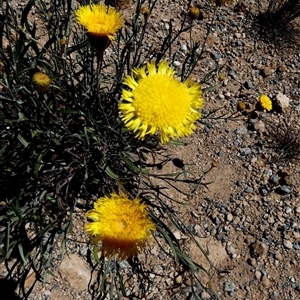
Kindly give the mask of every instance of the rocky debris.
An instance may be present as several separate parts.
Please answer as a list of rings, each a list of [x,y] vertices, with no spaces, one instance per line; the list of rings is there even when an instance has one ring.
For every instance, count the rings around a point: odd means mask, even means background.
[[[297,163],[288,165],[288,177],[282,173],[282,166],[276,162],[270,163],[269,158],[275,150],[267,147],[267,138],[265,125],[267,121],[280,124],[286,111],[300,111],[298,66],[300,56],[284,54],[284,61],[276,48],[246,34],[246,18],[241,10],[233,11],[230,5],[217,11],[213,29],[208,37],[203,55],[191,77],[200,82],[208,72],[225,63],[226,67],[221,70],[225,78],[221,83],[216,80],[208,83],[218,85],[218,89],[203,94],[206,100],[205,110],[209,113],[221,107],[228,114],[235,113],[238,101],[245,103],[246,112],[242,111],[232,119],[203,120],[206,124],[199,123],[198,130],[188,141],[195,147],[190,150],[175,148],[176,156],[195,164],[195,178],[214,160],[219,165],[205,176],[205,181],[210,183],[202,189],[196,190],[187,203],[193,210],[193,214],[183,214],[182,221],[197,233],[197,240],[206,252],[212,263],[216,265],[222,277],[211,277],[201,271],[199,276],[205,285],[214,287],[221,299],[228,297],[243,299],[281,299],[298,300],[300,283],[298,260],[300,252],[299,237],[300,209],[297,189],[297,175],[300,169]],[[187,299],[193,281],[171,267],[173,262],[166,254],[169,250],[154,246],[146,255],[140,254],[139,260],[146,263],[152,282],[151,290],[145,299]],[[31,299],[92,299],[88,291],[70,287],[67,280],[59,278],[55,279],[49,276],[48,279],[52,284],[34,291]],[[152,12],[150,18],[150,27],[155,30],[155,35],[148,38],[149,47],[155,44],[155,36],[163,37],[169,22],[161,22],[162,16],[167,19],[165,7],[173,14],[174,28],[178,29],[179,11],[186,9],[182,1],[171,1],[161,0],[159,9]],[[179,48],[172,62],[179,71],[190,48],[190,36],[195,40],[204,40],[208,19],[214,12],[214,7],[203,2],[205,21],[196,21],[196,27],[186,34],[174,48]],[[83,231],[83,221],[85,216],[81,215],[67,245],[67,251],[87,260],[91,248]],[[205,256],[191,240],[183,239],[184,234],[171,228],[177,240],[200,265],[209,270],[210,266]],[[277,114],[277,110],[267,114],[253,112],[258,96],[262,91],[271,97],[274,105],[283,114]],[[121,262],[119,266],[126,274],[132,271],[129,264]],[[131,282],[133,291],[138,294],[138,278]],[[250,1],[247,5],[253,14],[257,13],[256,8]],[[199,290],[202,299],[210,299],[209,295],[203,291]],[[171,290],[176,284],[180,290]],[[86,278],[84,286],[88,286]],[[139,299],[136,295],[131,299]]]

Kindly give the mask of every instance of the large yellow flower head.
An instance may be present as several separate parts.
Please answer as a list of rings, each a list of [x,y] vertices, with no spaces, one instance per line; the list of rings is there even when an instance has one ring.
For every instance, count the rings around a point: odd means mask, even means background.
[[[137,138],[143,139],[148,135],[153,135],[160,132],[160,139],[162,143],[167,143],[172,139],[190,135],[196,129],[195,122],[201,117],[201,113],[197,110],[203,107],[204,103],[202,96],[202,91],[199,84],[192,81],[181,82],[174,77],[175,71],[166,61],[162,61],[156,66],[153,62],[144,67],[133,69],[132,75],[125,78],[123,84],[128,87],[122,90],[122,96],[123,100],[119,105],[119,109],[121,118],[127,128],[134,133]]]
[[[270,98],[266,95],[265,94],[261,94],[259,98],[259,103],[262,108],[267,110],[268,111],[272,110],[272,102]]]
[[[130,200],[123,194],[119,195],[113,192],[110,197],[99,198],[94,204],[94,209],[87,212],[87,217],[93,221],[84,226],[86,231],[92,238],[95,243],[102,241],[101,249],[106,257],[117,254],[119,259],[123,260],[131,256],[137,255],[145,246],[146,242],[151,236],[150,230],[155,230],[155,225],[148,217],[147,207],[145,204],[141,204],[139,199]]]
[[[124,25],[124,21],[120,13],[115,9],[107,6],[103,4],[91,4],[84,6],[80,7],[76,12],[76,18],[78,23],[84,26],[87,31],[87,34],[92,44],[97,47],[97,42],[102,41],[106,39],[109,46],[110,41],[114,39],[116,32]]]

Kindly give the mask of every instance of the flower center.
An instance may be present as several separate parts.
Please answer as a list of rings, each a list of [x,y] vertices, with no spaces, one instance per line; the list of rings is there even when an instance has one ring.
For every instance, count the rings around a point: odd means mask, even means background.
[[[128,225],[126,221],[124,220],[119,220],[118,224],[118,228],[121,230],[124,230]]]
[[[179,81],[164,74],[152,74],[140,80],[137,87],[132,91],[133,97],[133,101],[132,105],[134,106],[137,117],[141,119],[144,122],[151,126],[156,126],[159,128],[166,126],[170,126],[174,127],[184,121],[189,112],[191,104],[192,97],[186,87]]]

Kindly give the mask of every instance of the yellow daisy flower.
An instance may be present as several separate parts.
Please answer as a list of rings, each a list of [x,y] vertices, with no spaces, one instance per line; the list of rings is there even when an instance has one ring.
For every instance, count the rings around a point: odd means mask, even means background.
[[[262,108],[267,110],[268,111],[272,110],[272,102],[270,98],[266,95],[265,94],[261,94],[259,98],[259,103]]]
[[[34,74],[32,78],[32,83],[35,88],[38,92],[42,94],[48,91],[50,87],[51,80],[49,76],[46,74],[42,72],[38,72]]]
[[[203,107],[204,103],[202,96],[202,91],[199,84],[191,81],[181,82],[174,77],[175,70],[165,61],[161,61],[156,68],[155,62],[147,63],[146,67],[137,68],[132,70],[133,75],[125,77],[123,84],[130,89],[123,89],[122,94],[123,100],[119,105],[120,116],[126,127],[135,134],[138,139],[143,139],[148,135],[153,135],[160,132],[160,139],[162,143],[167,143],[172,139],[189,135],[196,129],[195,122],[201,117],[201,113],[197,110]]]
[[[118,258],[122,260],[132,256],[136,256],[145,246],[146,242],[151,236],[150,230],[155,230],[155,225],[148,217],[147,207],[145,204],[141,204],[139,199],[130,200],[123,194],[119,195],[112,192],[111,197],[103,197],[98,199],[94,204],[94,209],[87,212],[87,217],[93,221],[87,224],[85,227],[86,232],[92,237],[95,243],[101,241],[102,243],[101,249],[106,257],[116,254],[118,254]]]
[[[87,31],[87,35],[92,45],[97,48],[107,48],[112,40],[114,40],[116,32],[124,25],[124,21],[120,13],[115,9],[107,6],[103,4],[92,4],[80,7],[76,12],[76,19],[78,23],[84,26]]]

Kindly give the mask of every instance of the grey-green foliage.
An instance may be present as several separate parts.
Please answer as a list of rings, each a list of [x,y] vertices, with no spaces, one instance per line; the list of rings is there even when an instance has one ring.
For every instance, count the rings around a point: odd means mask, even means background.
[[[155,137],[145,141],[138,141],[124,129],[118,117],[118,103],[120,99],[123,78],[132,69],[151,59],[157,62],[163,59],[175,60],[176,56],[171,50],[172,46],[182,33],[189,31],[191,26],[184,17],[179,31],[174,32],[171,20],[169,29],[164,33],[165,37],[158,42],[156,51],[144,48],[148,20],[139,15],[140,5],[147,5],[151,12],[157,1],[138,1],[131,25],[123,28],[113,44],[110,58],[102,61],[100,73],[96,50],[90,47],[83,29],[73,20],[77,2],[70,0],[59,1],[55,0],[46,1],[28,0],[25,6],[15,5],[15,1],[6,0],[0,8],[0,160],[0,228],[1,260],[7,261],[13,257],[18,257],[18,262],[10,270],[9,277],[16,273],[20,282],[26,278],[30,268],[34,268],[42,281],[50,270],[52,250],[60,235],[63,240],[63,253],[66,249],[67,236],[72,220],[72,213],[77,204],[78,196],[87,200],[80,208],[91,208],[91,196],[99,196],[120,190],[127,191],[133,196],[139,195],[141,186],[148,189],[146,194],[154,193],[158,197],[162,196],[160,188],[149,184],[148,178],[156,175],[147,170],[146,156],[149,152],[153,155],[161,150]],[[161,221],[160,226],[168,244],[173,246],[176,263],[186,266],[193,273],[198,268],[179,248],[176,240]],[[180,75],[185,80],[193,71],[201,55],[201,51],[195,51],[200,47],[199,43],[191,44],[190,53],[186,55]],[[50,90],[44,94],[36,91],[32,84],[32,76],[39,71],[46,73],[52,80]],[[191,183],[185,180],[186,170],[175,174],[167,174],[166,182],[175,181],[183,177],[182,182]],[[170,220],[177,226],[176,218]],[[157,208],[163,209],[158,201]],[[88,0],[79,4],[88,4]],[[145,185],[143,176],[147,178]],[[28,295],[30,291],[23,293]]]

